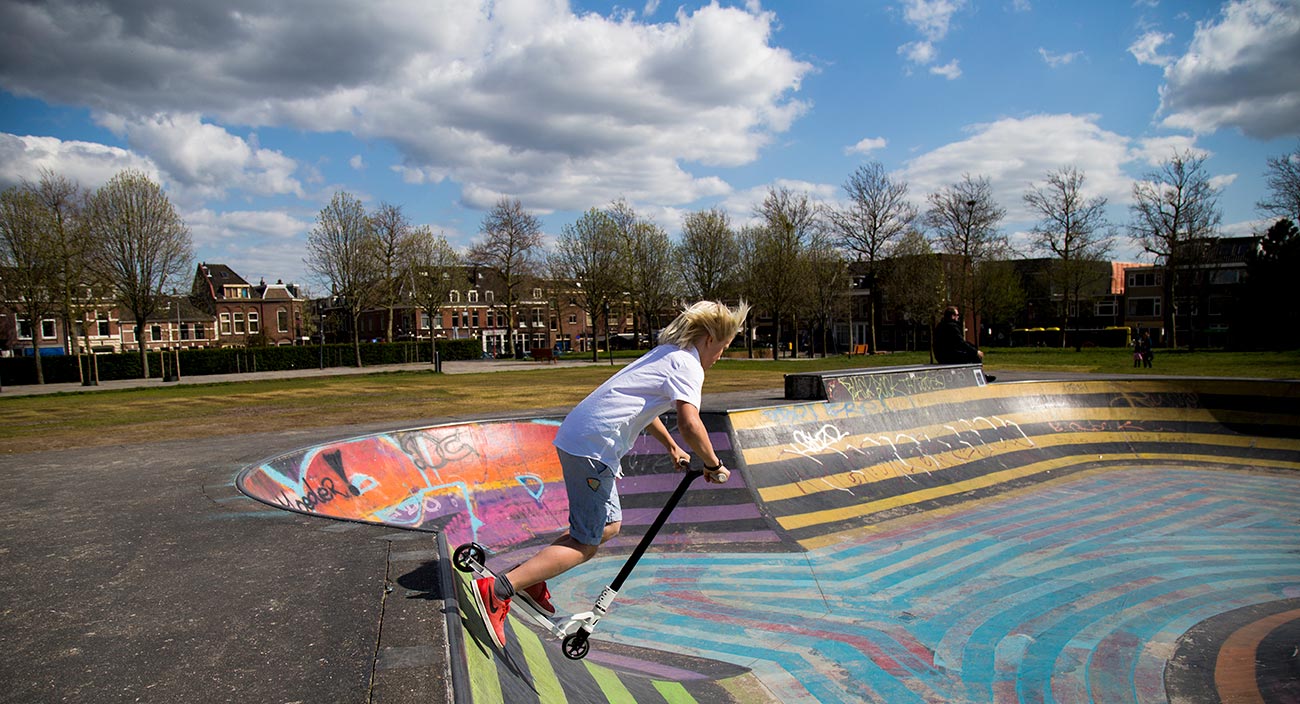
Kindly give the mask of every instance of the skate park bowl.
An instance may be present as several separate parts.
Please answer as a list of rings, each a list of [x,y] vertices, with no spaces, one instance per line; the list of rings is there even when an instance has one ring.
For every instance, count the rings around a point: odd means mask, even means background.
[[[489,548],[489,567],[503,571],[559,535],[567,526],[567,499],[551,442],[560,418],[532,418],[452,424],[351,438],[274,457],[243,469],[236,482],[246,495],[289,511],[437,533],[447,605],[451,675],[456,701],[857,702],[1300,702],[1296,645],[1300,640],[1300,383],[1272,381],[1181,379],[953,383],[950,371],[912,369],[839,380],[824,398],[704,414],[712,441],[734,476],[725,486],[695,482],[596,629],[590,653],[580,662],[564,658],[558,643],[517,619],[508,621],[506,649],[494,648],[468,600],[468,576],[450,569],[448,548],[473,541]],[[623,531],[595,559],[549,584],[559,613],[589,611],[679,480],[659,444],[643,436],[623,464]]]

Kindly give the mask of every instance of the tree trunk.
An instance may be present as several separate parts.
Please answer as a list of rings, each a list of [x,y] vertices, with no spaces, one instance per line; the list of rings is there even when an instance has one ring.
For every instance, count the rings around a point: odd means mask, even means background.
[[[355,361],[355,366],[359,368],[363,366],[362,362],[360,346],[359,323],[360,315],[353,315],[352,336],[354,345]]]
[[[148,356],[147,353],[147,347],[145,339],[145,320],[141,319],[136,319],[136,340],[141,360],[142,374],[143,379],[150,379]]]

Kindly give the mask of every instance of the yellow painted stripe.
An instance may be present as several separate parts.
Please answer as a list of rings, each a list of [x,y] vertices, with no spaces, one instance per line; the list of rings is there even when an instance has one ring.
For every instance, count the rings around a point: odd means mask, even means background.
[[[829,418],[814,420],[830,427],[821,439],[838,438],[829,446],[842,451],[850,447],[873,446],[878,443],[900,442],[928,438],[947,438],[983,430],[997,430],[1010,437],[1014,436],[1018,427],[1045,422],[1063,428],[1100,421],[1146,423],[1152,422],[1271,423],[1273,416],[1261,413],[1211,411],[1202,409],[1091,408],[1087,409],[1070,409],[1069,415],[1062,415],[1059,409],[1025,412],[991,414],[916,427],[864,434],[839,435],[835,425],[844,418]],[[742,455],[747,465],[752,466],[789,459],[801,455],[795,449],[806,450],[792,437],[790,442],[780,445],[742,449]],[[806,452],[806,456],[819,457],[837,454],[830,448],[825,450]],[[1288,419],[1287,424],[1300,425],[1299,417]],[[1172,431],[1166,431],[1162,437],[1169,438]]]
[[[655,680],[653,685],[669,704],[697,704],[695,699],[686,689],[681,683]]]
[[[1073,396],[1106,394],[1138,400],[1146,394],[1195,393],[1289,398],[1297,396],[1290,385],[1250,381],[1186,379],[1174,381],[1095,381],[1004,384],[939,391],[886,400],[888,408],[915,409],[956,404],[983,399],[1007,399],[1043,406],[1042,401],[1049,401],[1053,411],[1071,408],[1068,399]],[[770,408],[732,412],[728,415],[735,430],[747,430],[772,426],[772,414],[805,415],[812,419],[832,420],[843,419],[846,414],[874,413],[883,410],[879,401],[871,400],[854,404],[832,403],[817,401]],[[1133,411],[1144,409],[1141,402],[1118,408]]]
[[[1059,469],[1063,469],[1095,461],[1090,457],[1070,457],[1050,460],[989,474],[944,486],[931,488],[874,501],[836,509],[829,509],[778,518],[778,522],[787,529],[795,529],[845,520],[971,491],[1020,478]],[[1196,461],[1247,467],[1264,467],[1300,471],[1300,462],[1289,462],[1178,453],[1140,453],[1133,456],[1136,460],[1181,461]],[[842,540],[846,535],[863,532],[862,527],[798,541],[803,547],[811,549]]]
[[[476,702],[501,702],[503,697],[492,646],[481,642],[470,632],[470,622],[480,620],[469,601],[471,598],[469,576],[465,573],[458,572],[458,600],[464,640],[464,649],[469,675],[472,700]]]
[[[516,626],[513,630],[513,635],[517,641],[527,663],[532,677],[531,685],[537,693],[541,702],[561,702],[567,699],[558,677],[548,659],[542,642],[535,632],[526,627]]]
[[[978,460],[985,460],[1032,447],[1039,449],[1092,445],[1100,443],[1176,443],[1239,449],[1263,449],[1289,451],[1300,451],[1300,440],[1285,438],[1267,438],[1218,434],[1192,434],[1177,432],[1080,432],[1036,436],[1029,440],[1022,438],[1002,440],[986,445],[963,446],[953,450],[916,457],[905,455],[902,462],[895,458],[843,472],[758,489],[759,498],[769,502],[817,494],[825,491],[848,490],[900,476],[945,471]],[[846,441],[835,445],[845,449],[853,447]],[[1131,456],[1131,452],[1119,452],[1110,456]],[[751,473],[763,471],[750,466]],[[846,456],[852,458],[850,451]]]
[[[636,700],[621,679],[613,671],[608,668],[592,664],[587,660],[582,661],[586,666],[588,671],[596,682],[609,704],[635,704]]]

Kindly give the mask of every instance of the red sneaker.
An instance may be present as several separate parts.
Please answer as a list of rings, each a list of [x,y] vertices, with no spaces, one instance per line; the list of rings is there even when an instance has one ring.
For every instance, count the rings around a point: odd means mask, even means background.
[[[550,593],[545,581],[539,583],[520,591],[516,592],[517,596],[526,602],[538,611],[549,618],[554,616],[557,611],[550,600]]]
[[[475,580],[472,591],[476,610],[486,627],[495,644],[500,648],[504,648],[505,642],[505,622],[510,606],[510,599],[503,600],[496,597],[494,589],[496,577],[488,576]]]

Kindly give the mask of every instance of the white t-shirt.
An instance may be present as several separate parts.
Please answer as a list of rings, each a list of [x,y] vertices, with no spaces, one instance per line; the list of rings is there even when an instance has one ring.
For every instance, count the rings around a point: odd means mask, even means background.
[[[595,459],[619,472],[621,458],[630,450],[638,435],[659,415],[673,408],[678,400],[690,403],[698,408],[700,404],[704,372],[697,350],[692,346],[684,350],[674,345],[659,345],[617,373],[592,392],[568,414],[558,430],[553,445],[572,455]]]

